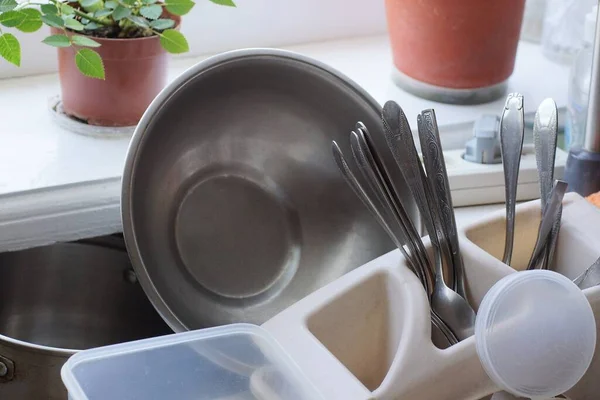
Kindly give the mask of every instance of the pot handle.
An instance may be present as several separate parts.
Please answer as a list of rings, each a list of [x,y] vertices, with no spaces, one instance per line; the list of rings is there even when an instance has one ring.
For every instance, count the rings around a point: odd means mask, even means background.
[[[1,355],[0,356],[0,383],[12,381],[14,377],[15,365],[13,361]]]

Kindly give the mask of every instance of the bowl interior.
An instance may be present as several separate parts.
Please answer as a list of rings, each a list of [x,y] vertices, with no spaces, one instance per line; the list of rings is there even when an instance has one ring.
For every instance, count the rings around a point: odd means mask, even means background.
[[[182,84],[173,89],[148,120],[136,133],[138,140],[129,156],[133,162],[128,196],[131,230],[141,262],[136,266],[147,278],[146,291],[161,293],[149,295],[175,327],[191,329],[234,322],[261,323],[306,295],[392,248],[392,243],[344,181],[332,158],[331,143],[334,139],[349,153],[348,135],[358,121],[362,121],[383,144],[378,108],[362,93],[340,77],[304,60],[270,54],[254,54],[222,60],[211,67],[204,66]]]

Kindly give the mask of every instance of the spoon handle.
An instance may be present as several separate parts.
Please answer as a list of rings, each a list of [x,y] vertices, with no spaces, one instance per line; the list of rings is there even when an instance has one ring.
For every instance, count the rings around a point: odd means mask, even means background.
[[[540,190],[541,208],[543,213],[546,208],[547,204],[553,184],[558,125],[558,112],[556,104],[552,99],[546,98],[540,105],[537,110],[534,118],[533,135]],[[560,226],[560,221],[553,228],[547,242],[547,247],[540,264],[542,269],[547,269],[551,264]]]
[[[440,331],[447,341],[449,346],[453,345],[459,342],[459,340],[449,327],[440,317],[435,310],[431,309],[430,314],[433,325]]]
[[[384,134],[389,148],[397,165],[401,172],[417,204],[420,213],[423,219],[435,252],[441,252],[440,241],[447,247],[447,243],[442,241],[444,237],[441,231],[441,224],[433,220],[438,218],[437,212],[434,216],[431,194],[427,185],[425,173],[417,152],[411,130],[407,119],[401,107],[393,101],[387,101],[382,110],[382,120],[384,127]],[[444,278],[441,263],[434,261],[434,273]],[[450,274],[450,286],[453,286],[454,276]],[[449,248],[443,254],[450,254]],[[422,129],[420,124],[418,130]]]
[[[543,252],[549,234],[556,223],[560,211],[562,206],[562,201],[567,188],[567,184],[565,181],[557,180],[551,192],[550,199],[541,220],[538,230],[538,234],[535,246],[527,268],[529,270],[534,268]]]
[[[548,239],[548,244],[546,256],[543,266],[543,268],[548,269],[552,267],[552,263],[553,261],[560,229],[560,223],[562,216],[562,206],[561,204],[555,223]]]
[[[334,159],[345,180],[357,196],[369,210],[394,243],[400,250],[407,261],[417,276],[419,276],[413,264],[412,259],[402,244],[403,238],[399,238],[392,230],[389,223],[384,216],[385,215],[377,204],[367,192],[351,170],[338,144],[334,140],[332,143],[332,151]]]
[[[505,181],[506,225],[505,245],[503,259],[504,264],[510,265],[512,256],[514,239],[516,198],[519,169],[523,143],[524,129],[523,95],[516,93],[510,93],[507,98],[501,120],[500,136],[501,142],[502,161],[503,165]]]
[[[394,159],[410,189],[412,194],[416,201],[427,230],[430,235],[435,235],[434,225],[428,205],[423,182],[424,171],[416,150],[412,133],[407,119],[403,111],[397,103],[393,101],[389,101],[385,103],[382,112],[382,120],[384,127],[384,134],[386,141]],[[432,241],[438,239],[432,237]]]
[[[365,179],[372,185],[372,189],[380,193],[380,197],[384,199],[385,206],[390,210],[397,223],[401,228],[407,238],[406,243],[414,257],[415,262],[420,270],[420,274],[424,280],[424,284],[428,294],[433,286],[433,279],[431,269],[425,248],[419,235],[402,204],[399,200],[395,199],[389,182],[378,166],[375,153],[371,151],[362,129],[358,129],[358,132],[352,132],[350,138],[352,151],[356,162]]]
[[[573,281],[581,290],[595,286],[600,284],[600,258],[599,258],[580,275],[573,280]]]
[[[413,272],[418,276],[427,291],[425,281],[419,277],[418,269],[412,261],[403,245],[401,240],[394,234],[390,228],[390,224],[386,220],[381,211],[368,193],[364,189],[356,177],[352,172],[349,167],[338,144],[334,140],[332,143],[332,150],[335,161],[345,180],[354,192],[361,200],[390,237],[394,243],[399,249],[408,263]],[[431,307],[430,312],[433,327],[439,331],[444,336],[449,346],[458,343],[458,339],[448,326]]]
[[[543,101],[538,108],[534,117],[533,134],[535,152],[540,188],[540,196],[542,207],[542,213],[546,208],[554,182],[554,170],[556,151],[556,145],[558,125],[558,113],[556,104],[552,99],[548,98]]]
[[[454,274],[454,288],[457,293],[466,300],[466,293],[464,281],[464,269],[463,262],[459,247],[457,230],[448,178],[442,148],[439,132],[434,110],[429,109],[421,112],[418,118],[418,123],[422,125],[422,129],[419,129],[420,141],[433,200],[432,208],[438,207],[438,214],[442,223],[442,228],[441,232],[445,235],[445,240],[448,244]]]

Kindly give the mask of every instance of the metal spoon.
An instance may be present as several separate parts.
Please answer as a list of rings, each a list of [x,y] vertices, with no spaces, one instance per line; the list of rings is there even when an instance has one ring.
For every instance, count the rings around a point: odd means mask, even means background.
[[[524,124],[523,95],[516,93],[510,93],[507,98],[501,120],[500,136],[501,142],[501,150],[505,181],[506,221],[505,250],[504,248],[503,263],[510,265],[513,251],[515,220],[515,213],[517,189],[518,178],[524,133]]]
[[[363,202],[403,254],[413,272],[416,274],[416,267],[407,253],[401,241],[390,229],[389,224],[383,216],[384,215],[373,200],[364,189],[358,180],[351,171],[338,144],[334,140],[332,143],[332,152],[336,163],[346,181],[355,193]],[[452,331],[448,327],[444,321],[439,317],[432,308],[430,312],[433,326],[441,332],[443,337],[445,337],[449,345],[456,344],[458,340]],[[425,281],[421,280],[422,284],[426,285]]]
[[[386,214],[381,210],[381,206],[378,207],[377,202],[373,200],[371,196],[368,195],[366,191],[352,172],[338,144],[334,140],[332,143],[332,150],[335,161],[338,167],[346,181],[355,193],[361,200],[373,215],[402,253],[405,258],[409,263],[410,267],[414,267],[414,263],[412,260],[412,256],[408,254],[402,242],[406,240],[397,236],[384,216]],[[419,273],[413,268],[413,272],[419,277]]]
[[[354,157],[362,173],[374,192],[378,193],[376,196],[383,199],[382,205],[389,210],[393,220],[399,225],[412,256],[406,260],[412,259],[413,271],[420,279],[431,302],[430,294],[433,284],[433,278],[431,275],[431,270],[428,265],[423,265],[421,256],[426,258],[425,250],[422,242],[401,203],[394,204],[394,200],[391,199],[391,189],[385,182],[384,174],[379,169],[373,153],[371,153],[362,131],[359,129],[360,135],[352,131],[351,138],[351,145]],[[450,345],[458,342],[455,333],[448,325],[444,318],[442,318],[433,306],[430,313],[433,324],[446,339]]]
[[[366,161],[361,161],[361,157],[358,152],[358,145],[352,142],[352,136],[357,134],[352,131],[351,138],[351,148],[353,157],[371,192],[377,200],[373,201],[381,207],[380,211],[382,218],[389,222],[387,224],[389,231],[388,233],[398,238],[399,243],[413,244],[413,243],[397,213],[388,194],[389,188],[383,187],[378,178],[372,178],[367,171]],[[415,266],[415,273],[419,279],[423,282],[428,295],[432,286],[430,280],[426,280],[423,270],[422,262],[414,248],[408,245],[409,253],[404,252],[403,254],[410,263]],[[371,169],[370,173],[376,174]]]
[[[432,197],[426,182],[426,178],[414,144],[411,131],[405,116],[398,104],[392,104],[388,102],[382,114],[385,136],[394,158],[418,205],[420,211],[426,223],[434,251],[435,282],[431,300],[432,307],[456,334],[457,337],[465,338],[471,333],[469,330],[465,331],[461,313],[457,309],[454,304],[465,300],[455,298],[460,296],[447,286],[444,281],[444,277],[440,245],[438,234],[443,235],[441,225],[434,225],[431,209]],[[390,125],[394,127],[393,131]]]
[[[432,298],[432,305],[460,340],[473,335],[476,314],[466,299],[466,295],[461,295],[457,290],[461,287],[464,294],[463,267],[458,246],[457,234],[453,239],[452,231],[456,232],[456,228],[448,184],[448,180],[434,112],[430,110],[425,110],[418,117],[418,129],[425,167],[427,172],[427,182],[430,189],[424,193],[429,198],[427,202],[433,215],[437,215],[432,220],[442,222],[441,229],[434,229],[435,232],[440,232],[444,235],[451,233],[449,244],[453,253],[451,255],[454,262],[454,274],[456,278],[456,292],[444,284],[441,264],[441,256],[438,250],[436,257],[436,266],[435,283]]]
[[[388,175],[384,173],[385,169],[381,160],[378,156],[377,152],[373,150],[367,139],[368,135],[367,129],[360,121],[357,125],[357,132],[352,132],[351,137],[351,144],[354,154],[360,159],[359,164],[367,161],[366,170],[370,178],[380,178],[380,191],[382,187],[388,195],[393,209],[397,212],[396,219],[404,229],[406,236],[415,243],[414,251],[420,259],[423,268],[424,282],[424,287],[432,289],[434,284],[434,279],[431,273],[431,268],[427,254],[422,241],[418,232],[414,226],[398,197],[394,198],[394,192]],[[447,316],[443,315],[435,306],[432,306],[432,322],[440,329],[450,345],[459,343],[453,327],[447,321]],[[433,291],[428,289],[427,294]]]
[[[351,147],[354,158],[363,175],[377,196],[396,222],[395,226],[401,230],[401,237],[407,238],[404,242],[408,243],[409,241],[415,244],[416,248],[411,251],[412,256],[420,267],[427,270],[431,270],[430,263],[420,237],[419,233],[412,223],[411,219],[403,206],[396,188],[393,183],[381,159],[370,142],[370,138],[368,130],[364,124],[359,121],[356,125],[356,132],[351,132]],[[427,280],[428,295],[433,287],[433,278],[431,273],[426,271],[422,273],[423,278]],[[359,151],[362,147],[362,157]]]
[[[567,183],[558,179],[555,183],[550,195],[550,199],[541,220],[538,230],[538,234],[535,246],[527,268],[529,270],[534,269],[538,262],[539,262],[545,248],[545,244],[550,233],[555,224],[561,221],[557,219],[560,215],[559,212],[562,206],[562,201],[567,188]]]
[[[552,99],[548,98],[543,101],[538,108],[534,117],[533,136],[540,189],[541,209],[543,214],[547,206],[554,179],[554,171],[557,141],[558,121],[558,112],[556,104]],[[560,215],[558,216],[558,222],[553,228],[548,239],[547,246],[545,253],[541,260],[540,268],[547,269],[551,264],[560,226]]]
[[[434,200],[431,205],[437,216],[440,222],[442,235],[441,242],[447,242],[450,249],[451,264],[455,275],[454,290],[466,300],[466,292],[464,284],[464,268],[458,241],[458,236],[448,179],[439,132],[434,110],[423,110],[418,118],[419,125],[418,129],[423,157],[429,160],[426,164],[427,174]]]
[[[433,278],[426,251],[422,241],[416,229],[408,216],[408,214],[400,201],[394,198],[391,188],[375,160],[376,153],[371,151],[365,137],[363,132],[359,128],[358,133],[353,131],[350,137],[351,147],[356,163],[364,177],[371,186],[374,191],[379,193],[379,197],[384,199],[384,205],[388,208],[407,238],[407,244],[419,269],[420,274],[427,283],[425,286],[428,290],[432,287]],[[426,292],[430,294],[430,289]],[[440,316],[445,320],[443,315]]]
[[[442,223],[439,219],[439,214],[432,212],[429,203],[429,197],[425,194],[429,189],[426,183],[426,177],[414,143],[411,129],[407,119],[401,107],[395,101],[387,101],[384,106],[381,115],[384,128],[384,134],[389,148],[416,202],[422,218],[433,245],[439,247],[445,262],[447,266],[451,265],[450,250],[442,230]],[[447,276],[449,286],[454,287],[454,270],[450,267]],[[438,218],[435,222],[432,218]]]
[[[546,208],[554,182],[554,167],[555,163],[557,131],[558,127],[557,112],[557,108],[555,102],[549,98],[542,101],[535,114],[533,129],[533,136],[540,189],[540,196],[543,212]]]
[[[596,286],[600,284],[600,258],[599,258],[580,275],[573,280],[573,281],[581,290]]]

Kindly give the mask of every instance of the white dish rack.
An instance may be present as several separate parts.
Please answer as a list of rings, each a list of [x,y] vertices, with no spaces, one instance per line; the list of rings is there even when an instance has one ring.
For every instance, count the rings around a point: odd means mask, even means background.
[[[428,300],[420,282],[407,266],[398,249],[360,267],[308,296],[265,323],[263,327],[275,337],[328,400],[473,400],[486,399],[500,390],[485,373],[477,355],[474,336],[448,348],[440,349],[432,342]],[[540,217],[539,200],[519,205],[517,209],[513,269],[500,261],[504,244],[505,213],[502,209],[459,230],[461,252],[464,260],[467,292],[471,304],[477,309],[488,290],[504,276],[525,268],[534,245]],[[565,195],[561,229],[557,245],[555,270],[571,279],[583,272],[600,254],[600,210],[575,193]],[[600,391],[600,351],[596,351],[590,367],[582,379],[565,394],[571,400],[596,400]],[[600,286],[583,290],[592,307],[596,320],[600,322]]]

